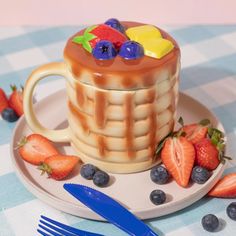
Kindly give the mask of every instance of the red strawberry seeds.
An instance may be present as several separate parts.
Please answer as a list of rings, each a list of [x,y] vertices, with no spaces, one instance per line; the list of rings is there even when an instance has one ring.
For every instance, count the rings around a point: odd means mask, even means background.
[[[171,137],[166,140],[163,148],[161,152],[161,157],[162,161],[169,172],[173,177],[178,184],[183,187],[187,187],[194,163],[195,157],[195,152],[193,144],[190,142],[184,137],[179,136],[181,137],[175,137],[171,138]]]
[[[23,110],[23,91],[19,91],[16,86],[11,86],[13,92],[12,93],[10,96],[9,101],[9,105],[17,114],[19,116],[23,115],[24,111]]]
[[[225,198],[235,198],[236,196],[236,173],[232,173],[225,176],[221,179],[219,181],[212,189],[208,194],[209,196]]]
[[[57,149],[54,147],[50,140],[49,140],[43,136],[38,134],[32,134],[27,137],[25,137],[18,143],[19,147],[18,151],[23,160],[24,160],[32,164],[37,165],[41,164],[46,158],[53,155],[57,155],[58,153]]]

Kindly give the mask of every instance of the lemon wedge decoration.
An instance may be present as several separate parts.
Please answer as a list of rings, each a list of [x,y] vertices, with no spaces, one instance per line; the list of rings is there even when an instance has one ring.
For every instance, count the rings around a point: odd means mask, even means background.
[[[159,59],[160,59],[170,52],[174,47],[173,43],[170,41],[166,39],[162,38],[161,31],[154,26],[150,25],[144,25],[142,26],[132,27],[126,30],[126,34],[130,39],[139,43],[144,47],[144,54],[147,56],[153,57]]]
[[[150,39],[146,41],[142,44],[144,48],[144,51],[145,55],[159,59],[160,59],[170,52],[174,47],[173,43],[170,41],[162,38],[159,38],[155,39]]]
[[[144,41],[148,40],[150,38],[162,38],[161,32],[154,26],[150,25],[144,25],[135,27],[128,28],[126,31],[126,35],[132,40],[141,43]]]

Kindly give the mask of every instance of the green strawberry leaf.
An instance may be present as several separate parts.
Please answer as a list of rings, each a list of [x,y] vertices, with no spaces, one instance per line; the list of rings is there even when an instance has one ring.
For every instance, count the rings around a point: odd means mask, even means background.
[[[92,52],[92,48],[89,42],[88,41],[84,41],[83,44],[84,49],[85,49],[89,52],[91,53]]]
[[[170,132],[169,134],[160,141],[156,149],[155,154],[158,155],[161,151],[165,143],[165,142],[167,139],[168,138],[172,136],[173,136],[173,132]]]
[[[204,119],[200,121],[199,124],[203,126],[206,126],[210,124],[210,120],[208,119]]]
[[[89,27],[85,30],[84,34],[87,34],[88,33],[97,27],[97,25],[93,25]]]
[[[85,41],[89,41],[96,38],[98,37],[93,34],[89,33],[86,34],[84,34],[84,39]]]
[[[182,117],[180,116],[178,120],[178,122],[183,128],[184,124],[184,121]]]
[[[79,44],[83,44],[84,40],[84,36],[83,35],[81,36],[77,36],[72,39],[72,41]]]

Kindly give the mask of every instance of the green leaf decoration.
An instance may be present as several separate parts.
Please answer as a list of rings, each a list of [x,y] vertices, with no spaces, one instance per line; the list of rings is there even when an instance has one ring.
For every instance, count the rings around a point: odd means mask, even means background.
[[[79,44],[82,44],[84,40],[84,36],[77,36],[73,38],[72,41]]]
[[[87,34],[88,33],[97,27],[97,25],[93,25],[89,27],[85,30],[84,34]]]
[[[85,49],[89,52],[91,53],[92,52],[92,48],[88,41],[84,41],[83,44],[84,49]]]
[[[92,48],[89,42],[89,41],[94,39],[98,37],[97,36],[91,33],[88,32],[92,31],[95,27],[96,29],[97,25],[93,25],[93,26],[88,27],[85,31],[83,35],[77,36],[72,39],[72,41],[78,44],[82,44],[83,48],[89,52],[91,53],[92,52]]]
[[[84,39],[85,41],[89,41],[96,38],[98,37],[93,34],[89,33],[86,34],[84,34]]]

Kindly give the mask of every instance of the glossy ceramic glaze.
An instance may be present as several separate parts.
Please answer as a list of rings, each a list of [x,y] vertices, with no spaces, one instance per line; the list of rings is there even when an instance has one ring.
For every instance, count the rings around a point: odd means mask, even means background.
[[[145,56],[136,60],[126,60],[118,56],[111,60],[98,61],[80,45],[71,41],[75,35],[68,39],[64,52],[65,63],[50,63],[37,68],[30,76],[25,86],[24,109],[27,122],[34,132],[40,133],[53,141],[69,141],[84,162],[93,164],[104,170],[116,173],[131,173],[146,170],[160,161],[155,155],[155,150],[159,142],[173,130],[176,116],[176,105],[178,101],[178,93],[180,62],[180,51],[177,42],[161,29],[162,38],[170,40],[174,45],[173,50],[160,59]],[[69,125],[68,129],[57,131],[48,130],[40,124],[33,112],[32,97],[33,91],[38,81],[45,77],[53,74],[62,75],[67,80],[66,85],[68,110],[67,114]],[[141,23],[123,22],[126,29],[133,26],[143,25]],[[80,35],[84,30],[75,34]]]
[[[160,140],[172,131],[175,119],[178,96],[179,69],[180,50],[173,38],[163,31],[161,31],[164,38],[171,40],[174,43],[175,47],[171,52],[161,59],[157,59],[146,56],[140,59],[134,60],[125,60],[117,55],[113,60],[101,61],[97,60],[81,46],[72,42],[72,38],[83,33],[83,30],[78,33],[68,40],[64,53],[65,60],[71,71],[74,80],[67,83],[68,105],[69,110],[68,119],[71,130],[71,140],[74,146],[82,158],[86,162],[92,162],[92,158],[96,159],[98,164],[101,168],[111,170],[115,172],[131,172],[140,171],[150,167],[155,161],[155,149]],[[128,164],[137,162],[140,168],[124,168],[118,169],[113,167],[110,169],[107,164],[110,162]],[[141,23],[127,22],[123,22],[126,29],[133,26],[141,25]],[[106,162],[106,166],[102,165],[101,161]]]

